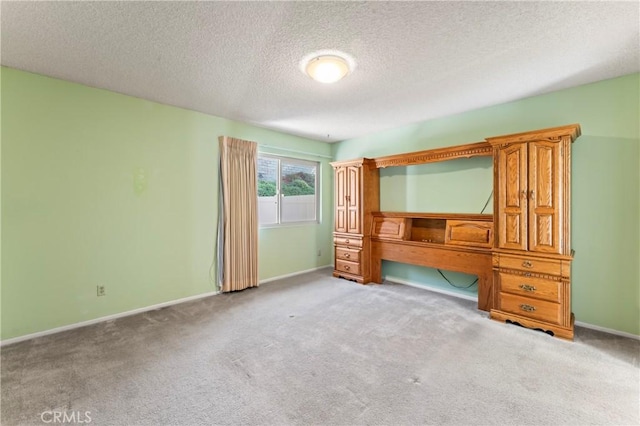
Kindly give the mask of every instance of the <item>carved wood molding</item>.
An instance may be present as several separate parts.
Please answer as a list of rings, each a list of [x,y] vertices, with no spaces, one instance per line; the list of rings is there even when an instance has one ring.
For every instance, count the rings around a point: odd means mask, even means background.
[[[400,212],[381,211],[377,212],[372,212],[373,217],[392,217],[426,219],[440,219],[471,220],[492,222],[493,218],[492,214],[461,213],[437,213],[415,212]]]
[[[367,158],[360,158],[356,159],[340,161],[330,162],[330,165],[335,168],[340,167],[346,166],[357,167],[367,166],[371,168],[375,166],[374,160]]]
[[[569,137],[571,142],[581,135],[581,129],[579,124],[569,125],[520,133],[486,138],[486,141],[493,146],[501,146],[516,142],[521,142],[547,140],[547,141],[558,142]]]
[[[384,168],[388,167],[416,165],[437,162],[452,160],[460,158],[467,158],[479,156],[492,156],[493,152],[492,146],[487,142],[478,142],[475,143],[415,152],[379,157],[373,159],[376,168]]]
[[[521,133],[487,138],[486,141],[441,148],[391,155],[370,159],[364,158],[356,160],[332,162],[331,165],[335,167],[346,164],[359,165],[368,165],[375,168],[380,168],[415,165],[446,161],[463,158],[469,158],[479,156],[493,156],[493,146],[500,146],[516,142],[521,142],[537,140],[545,140],[557,142],[568,138],[572,143],[581,133],[581,127],[577,124],[570,125]]]
[[[516,275],[525,277],[538,278],[554,281],[561,282],[567,282],[566,278],[560,276],[554,275],[545,274],[536,272],[531,272],[512,269],[504,268],[494,268],[495,269],[499,270],[500,272],[507,273],[511,275]]]

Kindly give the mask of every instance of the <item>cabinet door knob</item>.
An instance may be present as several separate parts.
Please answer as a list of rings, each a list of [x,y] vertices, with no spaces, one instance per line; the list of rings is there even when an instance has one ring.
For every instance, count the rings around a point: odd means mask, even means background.
[[[345,242],[347,244],[349,244],[350,240],[349,242],[349,239],[346,239]]]
[[[522,189],[521,194],[522,198],[525,199],[527,198],[527,191],[523,190]]]
[[[531,190],[530,193],[530,199],[533,200],[534,198],[535,191],[533,190]]]
[[[537,289],[535,288],[537,287],[529,285],[525,284],[521,284],[519,287],[523,290],[527,292],[533,292]]]
[[[529,261],[523,261],[522,266],[525,267],[530,268],[534,265]]]
[[[344,256],[346,258],[350,258],[350,254],[349,253],[345,253]]]
[[[537,309],[533,306],[526,304],[521,304],[520,307],[523,310],[528,312],[532,312],[536,310]]]
[[[348,265],[346,265],[344,266],[345,270],[349,270],[350,268],[350,266]]]

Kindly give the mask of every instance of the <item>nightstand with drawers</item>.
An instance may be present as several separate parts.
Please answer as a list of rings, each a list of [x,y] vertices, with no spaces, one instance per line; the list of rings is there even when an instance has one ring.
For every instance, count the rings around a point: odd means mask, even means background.
[[[351,236],[346,237],[334,236],[335,258],[335,270],[334,275],[337,275],[347,279],[352,279],[357,281],[362,274],[362,259],[363,239],[361,238]]]
[[[525,256],[501,254],[493,254],[494,280],[494,308],[491,312],[492,318],[541,330],[555,336],[568,339],[573,339],[573,319],[570,306],[570,265],[571,259],[553,259],[531,256]]]

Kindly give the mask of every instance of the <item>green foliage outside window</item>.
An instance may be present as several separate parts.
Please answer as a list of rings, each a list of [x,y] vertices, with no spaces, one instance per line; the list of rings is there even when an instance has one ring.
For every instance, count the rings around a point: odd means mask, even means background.
[[[290,173],[283,176],[282,181],[286,184],[295,182],[297,180],[301,180],[305,182],[312,189],[315,185],[315,175],[310,173],[302,172],[298,172],[294,173]]]
[[[315,177],[313,174],[300,172],[289,174],[284,176],[281,183],[282,187],[282,194],[285,196],[308,195],[315,195]],[[272,181],[258,180],[258,197],[268,197],[276,195],[276,182]]]
[[[260,180],[258,182],[258,196],[261,197],[266,197],[275,196],[276,194],[276,183],[272,181],[268,181]]]
[[[315,193],[314,188],[302,179],[297,179],[289,183],[283,182],[282,187],[282,191],[284,196],[304,195],[312,195]]]

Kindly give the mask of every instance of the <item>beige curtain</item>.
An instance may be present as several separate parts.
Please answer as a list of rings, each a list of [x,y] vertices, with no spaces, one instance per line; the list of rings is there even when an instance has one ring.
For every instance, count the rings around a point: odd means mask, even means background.
[[[220,162],[220,180],[218,238],[218,283],[222,292],[236,291],[258,286],[257,255],[258,247],[257,184],[256,164],[257,160],[257,143],[221,136],[219,140]]]

